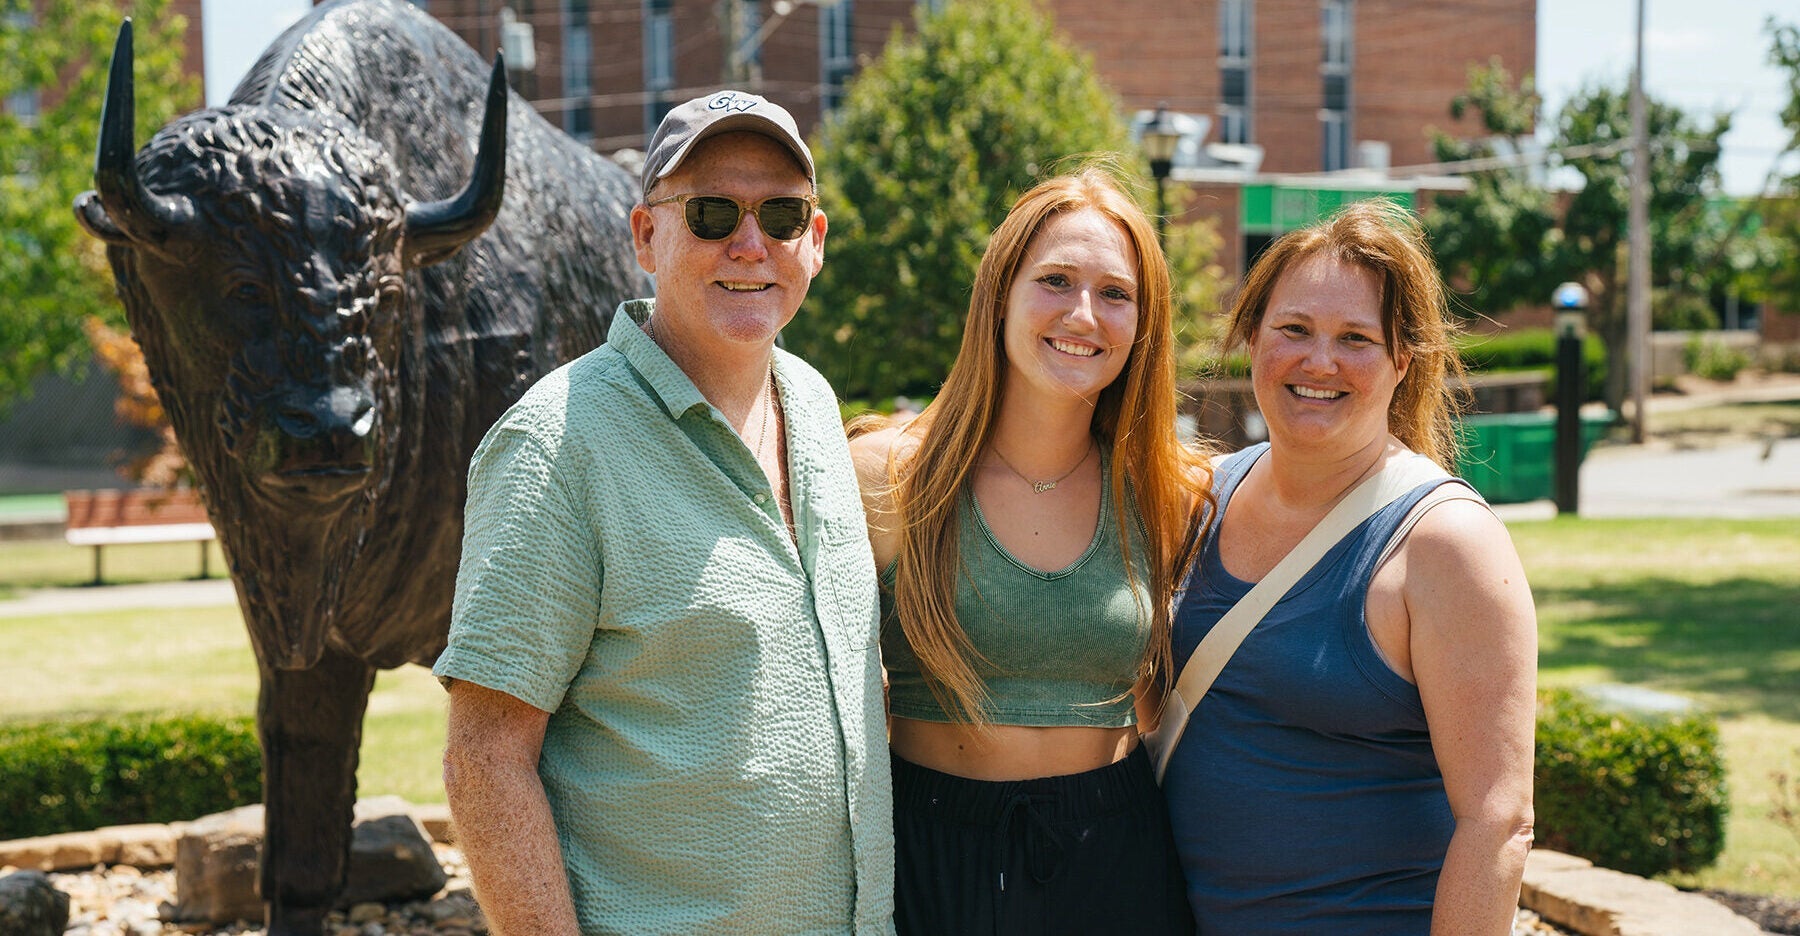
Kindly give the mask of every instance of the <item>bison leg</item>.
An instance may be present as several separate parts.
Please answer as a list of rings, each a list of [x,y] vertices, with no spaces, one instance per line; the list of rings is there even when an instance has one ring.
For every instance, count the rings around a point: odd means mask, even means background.
[[[264,766],[265,837],[259,886],[266,906],[268,936],[320,936],[326,915],[345,889],[362,722],[376,670],[361,660],[327,649],[318,664],[306,670],[281,670],[262,666],[258,716]]]

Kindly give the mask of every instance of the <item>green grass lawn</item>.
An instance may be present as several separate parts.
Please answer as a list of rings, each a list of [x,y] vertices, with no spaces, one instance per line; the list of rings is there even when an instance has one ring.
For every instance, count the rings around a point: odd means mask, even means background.
[[[0,600],[15,596],[19,589],[87,585],[93,580],[93,547],[71,546],[60,539],[50,540],[0,541]],[[202,564],[199,543],[160,543],[103,546],[102,561],[104,581],[108,584],[119,584],[175,580],[198,577]],[[226,577],[227,566],[217,541],[206,543],[210,578]]]
[[[1800,436],[1800,401],[1738,403],[1654,413],[1651,420],[1651,434],[1678,447],[1695,448],[1723,442],[1750,439],[1787,438]]]
[[[33,720],[131,712],[204,712],[248,716],[254,713],[258,683],[255,663],[237,607],[113,612],[65,616],[0,618],[0,719]],[[444,741],[444,692],[424,667],[407,666],[380,674],[369,703],[359,772],[359,796],[395,794],[419,803],[444,801],[438,768]]]
[[[1800,839],[1770,818],[1777,771],[1800,776],[1800,524],[1794,521],[1636,520],[1560,520],[1510,525],[1536,596],[1540,627],[1540,682],[1549,687],[1610,682],[1634,684],[1691,697],[1718,715],[1732,801],[1726,848],[1717,865],[1699,874],[1670,878],[1676,884],[1800,896]]]
[[[1510,526],[1536,595],[1540,624],[1540,679],[1548,687],[1619,681],[1691,696],[1719,715],[1732,799],[1726,851],[1716,867],[1675,883],[1800,897],[1800,840],[1770,819],[1777,770],[1800,776],[1800,523],[1793,521],[1636,520],[1602,521],[1565,518]],[[98,713],[162,710],[250,713],[257,693],[255,667],[237,609],[214,607],[0,620],[0,718],[39,719]],[[411,666],[381,674],[369,706],[359,781],[362,795],[397,794],[416,802],[442,802],[438,759],[443,745],[444,695],[425,669]],[[0,544],[0,585],[85,580],[85,551],[55,544]],[[181,578],[198,570],[192,546],[142,547],[140,578]],[[75,554],[75,561],[53,555],[57,547]]]

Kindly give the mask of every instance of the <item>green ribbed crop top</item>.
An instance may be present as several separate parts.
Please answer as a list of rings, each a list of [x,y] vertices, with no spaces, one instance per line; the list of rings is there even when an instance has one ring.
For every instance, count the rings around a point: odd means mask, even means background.
[[[1048,573],[1035,570],[1011,556],[992,534],[973,495],[966,489],[960,499],[959,548],[964,572],[956,586],[956,614],[970,642],[986,661],[975,665],[988,690],[987,722],[1000,725],[1117,728],[1135,724],[1134,698],[1130,692],[1153,628],[1141,524],[1134,512],[1131,527],[1135,588],[1125,573],[1110,494],[1103,495],[1096,533],[1087,550],[1069,567]],[[892,590],[897,567],[893,563],[881,572],[882,651],[889,678],[890,714],[931,722],[952,722],[929,689],[896,614]],[[1106,458],[1102,459],[1102,491],[1108,491]]]

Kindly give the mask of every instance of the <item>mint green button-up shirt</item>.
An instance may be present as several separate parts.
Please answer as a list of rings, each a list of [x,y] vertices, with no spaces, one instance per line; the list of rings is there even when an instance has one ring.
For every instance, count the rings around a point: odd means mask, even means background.
[[[640,330],[653,301],[623,303],[602,347],[544,377],[492,427],[471,461],[462,558],[448,646],[433,670],[441,679],[468,679],[550,712],[540,765],[583,933],[890,934],[893,906],[891,795],[878,648],[877,586],[858,490],[834,395],[818,372],[784,351],[775,352],[775,376],[785,417],[793,538],[752,452],[681,370]]]

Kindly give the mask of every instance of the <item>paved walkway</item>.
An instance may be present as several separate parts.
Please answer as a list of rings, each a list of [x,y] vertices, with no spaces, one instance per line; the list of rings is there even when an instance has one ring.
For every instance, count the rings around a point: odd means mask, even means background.
[[[142,608],[217,607],[237,604],[237,596],[229,579],[209,579],[202,581],[184,581],[138,584],[37,589],[23,592],[18,599],[0,601],[0,619],[70,613],[87,613]]]
[[[1590,518],[1665,517],[1746,519],[1800,517],[1800,437],[1724,443],[1716,446],[1679,449],[1653,438],[1647,445],[1603,445],[1593,449],[1583,461],[1579,481],[1579,515]],[[1800,400],[1800,375],[1775,375],[1718,388],[1703,381],[1688,381],[1689,394],[1655,396],[1646,402],[1653,437],[1658,414],[1719,405]],[[1550,500],[1497,506],[1496,511],[1504,520],[1547,519],[1557,514]]]
[[[1594,449],[1582,463],[1579,487],[1579,515],[1588,518],[1659,517],[1705,517],[1743,519],[1800,517],[1800,437],[1764,442],[1739,443],[1686,451],[1648,446],[1605,446]],[[1557,508],[1550,500],[1496,506],[1496,511],[1505,521],[1554,518]]]

